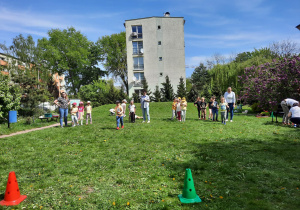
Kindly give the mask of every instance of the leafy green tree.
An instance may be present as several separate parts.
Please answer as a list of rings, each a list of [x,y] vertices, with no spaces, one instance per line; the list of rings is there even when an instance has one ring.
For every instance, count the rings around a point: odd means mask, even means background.
[[[16,85],[11,83],[10,81],[11,81],[8,75],[2,75],[0,72],[0,120],[3,121],[8,118],[8,111],[15,110],[19,110],[20,106],[20,102],[21,98],[20,88]]]
[[[210,76],[208,71],[206,67],[203,63],[199,63],[201,64],[197,67],[195,69],[191,76],[191,81],[193,85],[197,87],[198,92],[203,92],[206,85],[210,84]]]
[[[179,85],[177,87],[177,97],[186,97],[187,94],[185,85],[183,77],[180,77]]]
[[[145,78],[141,81],[142,85],[142,87],[145,91],[146,90],[148,96],[149,94],[149,97],[152,93],[150,89],[149,88],[148,83],[146,79],[146,77],[143,77]]]
[[[48,33],[49,39],[45,38],[38,40],[38,45],[42,52],[42,56],[45,62],[43,64],[53,72],[57,72],[60,74],[65,74],[65,78],[66,82],[69,86],[70,93],[72,93],[76,95],[80,88],[80,86],[86,84],[84,79],[89,78],[88,83],[92,80],[97,80],[99,73],[99,69],[96,68],[98,57],[91,53],[91,45],[94,50],[92,43],[79,31],[76,31],[74,27],[70,27],[70,28],[62,30],[58,29],[51,29]],[[91,65],[91,57],[94,59]],[[97,77],[97,78],[92,78],[93,75]]]
[[[187,99],[189,102],[194,102],[196,101],[198,96],[199,96],[198,93],[196,86],[194,86],[196,85],[192,86],[191,90],[188,92]]]
[[[98,39],[97,44],[100,48],[102,50],[102,54],[104,57],[104,65],[107,71],[115,77],[121,79],[126,90],[126,91],[128,95],[128,88],[127,67],[127,63],[126,42],[126,34],[125,32],[121,32],[117,34],[113,34],[109,36],[102,36],[104,37]]]
[[[191,81],[191,78],[186,78],[186,91],[189,92],[192,88],[193,85]]]
[[[154,99],[156,102],[160,102],[161,100],[161,96],[162,98],[161,93],[160,89],[159,91],[159,86],[156,86],[155,92],[153,93],[154,97]]]
[[[113,104],[118,100],[123,100],[120,97],[120,91],[115,88],[114,85],[113,81],[111,81],[113,80],[109,81],[109,91],[107,97],[109,103]]]
[[[165,78],[166,79],[164,83],[162,83],[163,87],[162,92],[162,100],[165,101],[172,101],[174,97],[174,93],[173,88],[170,81],[168,74]]]

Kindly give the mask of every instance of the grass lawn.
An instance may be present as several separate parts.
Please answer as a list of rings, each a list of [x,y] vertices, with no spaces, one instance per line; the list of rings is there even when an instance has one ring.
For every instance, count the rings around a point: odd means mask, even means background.
[[[58,120],[50,121],[49,122],[46,120],[41,121],[40,119],[35,119],[31,124],[27,124],[26,122],[26,118],[20,117],[18,117],[18,122],[16,123],[12,123],[10,124],[10,128],[8,128],[8,122],[0,124],[0,135],[5,135],[18,132],[19,131],[29,130],[30,129],[42,127],[57,123],[59,123],[59,118]]]
[[[234,122],[224,125],[219,122],[203,121],[198,120],[196,108],[189,104],[187,114],[187,122],[170,121],[171,112],[171,103],[150,103],[151,124],[141,124],[142,120],[137,120],[135,124],[129,124],[126,117],[124,129],[116,130],[115,117],[109,115],[109,110],[115,105],[105,105],[93,110],[93,125],[61,128],[57,127],[6,138],[0,140],[0,198],[3,199],[9,172],[15,170],[21,193],[27,195],[27,199],[18,206],[12,207],[0,207],[0,209],[77,209],[187,209],[299,209],[300,203],[300,129],[270,123],[271,118],[257,118],[252,115],[235,115]],[[196,190],[203,202],[198,204],[181,204],[177,196],[182,193],[185,173],[185,168],[191,168]],[[141,111],[138,107],[137,114],[141,116]]]

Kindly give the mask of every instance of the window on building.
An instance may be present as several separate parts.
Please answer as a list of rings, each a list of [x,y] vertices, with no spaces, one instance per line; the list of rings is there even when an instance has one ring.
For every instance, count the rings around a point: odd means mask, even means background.
[[[133,54],[136,55],[143,54],[143,42],[141,41],[134,41],[132,42],[133,46]]]
[[[144,80],[144,73],[140,72],[136,73],[134,73],[134,77],[136,78],[136,81],[142,82],[140,81]]]
[[[132,26],[132,38],[142,38],[142,26],[141,25],[139,26]]]
[[[161,45],[161,41],[158,41],[158,45]]]
[[[159,61],[162,61],[162,57],[159,57]]]
[[[133,58],[134,64],[134,70],[143,70],[144,68],[144,64],[143,57],[135,57]]]
[[[161,27],[162,26],[158,25],[158,29],[161,29]]]

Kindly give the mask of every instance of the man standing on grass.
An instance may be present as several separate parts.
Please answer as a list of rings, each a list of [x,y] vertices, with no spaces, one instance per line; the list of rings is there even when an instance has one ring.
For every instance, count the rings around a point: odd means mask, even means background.
[[[140,100],[141,104],[142,111],[143,115],[143,124],[146,120],[146,113],[147,115],[148,122],[146,123],[150,123],[150,119],[149,108],[150,97],[147,94],[146,90],[143,90],[143,95]]]

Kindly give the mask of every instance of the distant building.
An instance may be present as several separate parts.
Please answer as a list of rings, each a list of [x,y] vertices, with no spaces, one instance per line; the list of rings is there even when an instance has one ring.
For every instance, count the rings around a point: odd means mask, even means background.
[[[170,17],[170,13],[166,12],[164,16],[160,17],[151,17],[128,20],[125,21],[126,35],[127,57],[128,79],[128,84],[129,96],[131,97],[134,92],[140,95],[142,89],[141,80],[146,79],[152,92],[154,92],[157,85],[161,89],[166,76],[168,75],[173,86],[174,91],[176,92],[180,77],[186,79],[185,66],[184,26],[185,21],[183,17]]]

